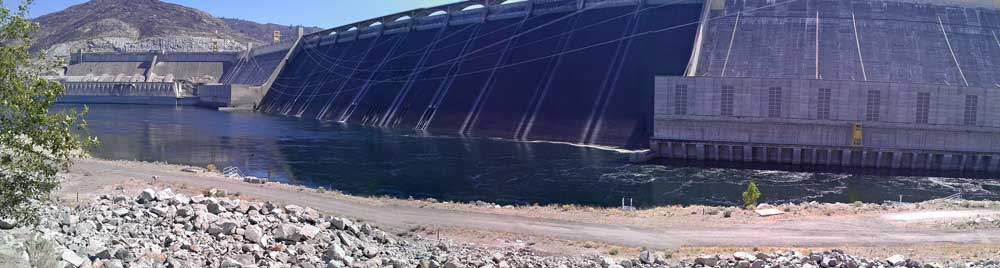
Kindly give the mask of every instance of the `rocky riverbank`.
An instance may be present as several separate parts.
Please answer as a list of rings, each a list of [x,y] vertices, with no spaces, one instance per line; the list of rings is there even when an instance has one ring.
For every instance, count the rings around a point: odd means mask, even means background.
[[[490,248],[416,236],[403,238],[380,230],[368,224],[345,218],[322,214],[311,208],[229,198],[217,191],[208,191],[204,194],[190,197],[167,189],[159,190],[147,189],[132,197],[121,193],[100,196],[94,202],[86,202],[72,208],[59,205],[44,206],[42,223],[34,229],[20,228],[0,231],[0,267],[127,267],[131,268],[160,267],[440,267],[446,268],[555,267],[629,268],[634,267],[717,267],[740,268],[789,267],[826,268],[890,267],[927,268],[943,266],[908,259],[899,255],[881,259],[869,259],[854,257],[837,250],[813,253],[797,251],[738,253],[719,255],[708,255],[687,259],[673,259],[669,253],[643,251],[634,257],[582,256],[544,256],[537,254],[529,243],[503,248]],[[964,267],[1000,267],[997,262],[987,258],[982,261],[963,263]]]

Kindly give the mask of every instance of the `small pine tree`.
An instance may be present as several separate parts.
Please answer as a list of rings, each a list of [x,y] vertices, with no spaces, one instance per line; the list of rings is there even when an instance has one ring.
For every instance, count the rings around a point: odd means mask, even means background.
[[[748,209],[752,209],[752,208],[756,207],[758,200],[761,195],[761,193],[756,185],[754,181],[750,181],[747,189],[742,195],[743,206]]]

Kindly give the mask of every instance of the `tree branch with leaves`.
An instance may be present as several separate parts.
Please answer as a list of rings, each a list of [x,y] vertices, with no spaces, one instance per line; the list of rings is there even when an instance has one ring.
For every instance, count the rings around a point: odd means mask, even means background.
[[[38,222],[38,205],[46,200],[51,192],[59,186],[58,172],[69,170],[73,158],[84,155],[84,148],[97,142],[94,138],[86,136],[86,122],[83,118],[87,108],[80,110],[70,109],[54,112],[50,110],[64,91],[64,87],[58,82],[44,79],[42,73],[59,67],[62,63],[47,59],[43,52],[35,55],[28,53],[32,43],[31,34],[39,29],[38,24],[27,19],[28,8],[32,1],[28,0],[20,3],[13,12],[4,1],[0,0],[0,219],[31,225]]]

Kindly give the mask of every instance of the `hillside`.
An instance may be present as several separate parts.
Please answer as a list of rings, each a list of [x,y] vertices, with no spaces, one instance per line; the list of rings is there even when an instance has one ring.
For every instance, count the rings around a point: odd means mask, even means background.
[[[220,19],[197,9],[155,0],[92,0],[86,3],[72,6],[64,10],[39,17],[34,20],[42,26],[36,37],[35,50],[48,50],[51,55],[66,55],[79,49],[96,52],[161,50],[166,51],[211,51],[217,46],[220,51],[235,51],[245,49],[247,43],[270,43],[273,30],[281,30],[284,36],[290,37],[295,35],[295,27],[228,19]]]
[[[264,43],[264,44],[272,42],[274,31],[281,31],[283,41],[293,37],[296,35],[298,26],[289,26],[270,23],[263,23],[265,24],[240,19],[228,18],[219,18],[223,21],[234,31],[247,36],[255,40],[258,40],[258,44]],[[306,33],[321,31],[324,29],[317,27],[307,27],[303,26]]]

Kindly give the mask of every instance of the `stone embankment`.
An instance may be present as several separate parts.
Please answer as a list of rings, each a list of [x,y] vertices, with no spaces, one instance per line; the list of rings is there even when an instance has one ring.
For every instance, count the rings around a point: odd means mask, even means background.
[[[169,189],[158,191],[147,189],[135,197],[118,194],[102,196],[93,202],[74,208],[51,205],[43,207],[42,223],[34,229],[0,226],[0,240],[0,267],[92,267],[96,268],[211,267],[411,267],[434,268],[581,267],[604,268],[687,267],[765,268],[770,267],[835,268],[889,267],[926,268],[940,267],[895,255],[884,260],[856,258],[838,251],[806,254],[800,252],[756,253],[737,253],[722,256],[714,255],[676,261],[661,253],[645,251],[635,258],[613,258],[598,256],[539,256],[528,246],[501,248],[484,248],[469,244],[460,245],[450,241],[439,241],[418,236],[404,239],[378,229],[368,224],[321,214],[311,208],[226,198],[214,192],[191,197],[174,193]],[[1000,267],[993,260],[965,264],[970,267]]]

